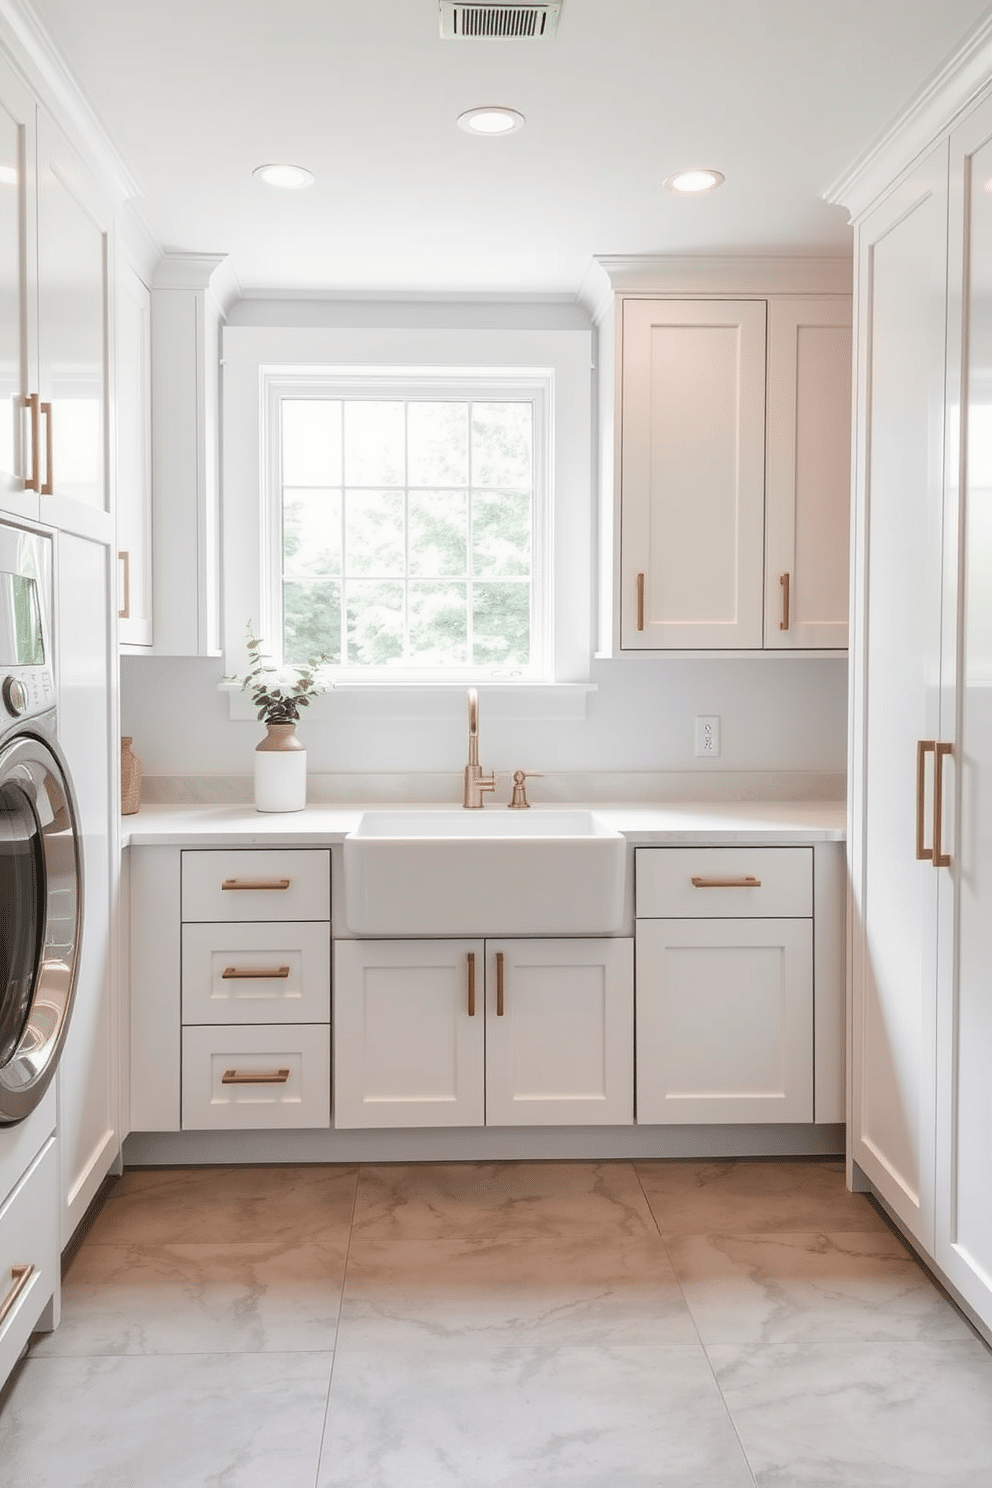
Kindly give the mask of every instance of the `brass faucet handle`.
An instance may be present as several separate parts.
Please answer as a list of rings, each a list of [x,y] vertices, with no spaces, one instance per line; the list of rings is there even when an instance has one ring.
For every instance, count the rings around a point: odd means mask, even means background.
[[[511,799],[509,805],[509,809],[522,809],[531,807],[526,795],[525,779],[534,777],[539,778],[543,777],[543,772],[517,770],[513,774],[513,787]]]

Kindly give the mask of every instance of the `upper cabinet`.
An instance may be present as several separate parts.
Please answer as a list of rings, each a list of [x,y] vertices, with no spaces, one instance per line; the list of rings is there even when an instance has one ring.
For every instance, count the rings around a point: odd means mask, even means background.
[[[600,373],[604,457],[604,489],[616,493],[612,511],[604,512],[604,599],[603,627],[606,653],[677,651],[843,650],[847,643],[851,395],[851,297],[831,286],[830,294],[743,293],[735,297],[710,289],[698,299],[679,294],[620,293],[602,328],[606,362],[612,326],[616,349],[615,366]]]
[[[108,464],[109,305],[108,300],[111,205],[66,138],[13,73],[0,66],[0,394],[8,409],[0,417],[0,499],[6,511],[109,542],[111,530]]]
[[[148,649],[153,643],[152,508],[151,460],[151,290],[128,263],[119,257],[115,288],[115,396],[118,593],[118,637],[122,647]]]

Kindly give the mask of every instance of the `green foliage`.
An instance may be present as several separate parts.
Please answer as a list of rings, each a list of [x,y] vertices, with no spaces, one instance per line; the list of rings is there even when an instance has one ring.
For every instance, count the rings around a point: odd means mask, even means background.
[[[246,629],[246,648],[249,654],[249,669],[244,677],[230,680],[240,680],[243,691],[249,692],[258,711],[256,716],[267,724],[286,724],[298,721],[300,710],[308,706],[314,697],[328,690],[333,684],[320,670],[329,663],[325,655],[317,656],[303,666],[277,668],[269,664],[271,658],[262,650],[263,642],[254,636],[250,620]]]

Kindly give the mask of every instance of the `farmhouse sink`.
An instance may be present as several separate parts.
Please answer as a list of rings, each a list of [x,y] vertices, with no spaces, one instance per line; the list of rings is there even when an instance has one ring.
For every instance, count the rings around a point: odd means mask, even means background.
[[[584,935],[609,933],[621,927],[624,904],[625,841],[622,835],[603,826],[592,812],[581,810],[414,810],[368,810],[344,841],[346,920],[351,933],[366,935]]]

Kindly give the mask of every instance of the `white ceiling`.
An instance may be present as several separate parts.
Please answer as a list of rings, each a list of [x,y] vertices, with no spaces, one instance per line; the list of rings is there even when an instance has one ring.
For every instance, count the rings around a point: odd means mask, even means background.
[[[38,15],[145,191],[140,210],[161,245],[227,254],[244,289],[285,292],[575,294],[595,254],[767,252],[844,253],[851,243],[845,213],[819,195],[906,104],[987,8],[987,0],[564,0],[558,37],[550,44],[440,41],[437,0],[32,0]],[[526,129],[504,139],[473,139],[455,127],[458,113],[483,102],[508,104],[526,115]],[[662,189],[668,174],[693,163],[723,170],[727,184],[711,197],[683,200]],[[252,168],[272,159],[302,163],[318,178],[307,193],[276,192],[251,179]]]

